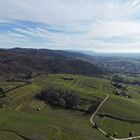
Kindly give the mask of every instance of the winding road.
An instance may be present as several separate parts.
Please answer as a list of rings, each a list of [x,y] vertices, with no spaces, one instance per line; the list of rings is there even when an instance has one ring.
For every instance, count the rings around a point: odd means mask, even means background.
[[[93,121],[93,117],[94,118],[96,114],[105,102],[109,99],[109,95],[107,93],[106,97],[100,104],[96,110],[92,115],[90,119],[90,124],[91,122],[92,126],[96,127],[97,126],[95,122]],[[98,127],[98,130],[104,134],[104,135],[108,135],[107,134],[105,131]]]
[[[125,138],[119,138],[121,139],[110,136],[108,136],[108,133],[99,127],[98,128],[96,124],[93,120],[93,119],[99,110],[103,105],[109,98],[109,96],[110,95],[106,94],[106,98],[102,101],[96,110],[92,115],[90,119],[90,122],[93,127],[97,127],[97,128],[100,132],[106,136],[107,136],[112,140],[129,140],[140,139],[140,136],[131,137]]]

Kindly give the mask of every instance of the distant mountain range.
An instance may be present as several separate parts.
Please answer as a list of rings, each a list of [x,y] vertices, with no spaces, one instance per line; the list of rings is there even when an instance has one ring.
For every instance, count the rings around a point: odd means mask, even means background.
[[[102,57],[100,56],[105,57],[121,57],[134,58],[140,58],[140,53],[101,53],[88,50],[89,51],[81,50],[77,50],[75,51],[75,50],[71,52],[78,52],[89,55],[94,56],[98,56]]]

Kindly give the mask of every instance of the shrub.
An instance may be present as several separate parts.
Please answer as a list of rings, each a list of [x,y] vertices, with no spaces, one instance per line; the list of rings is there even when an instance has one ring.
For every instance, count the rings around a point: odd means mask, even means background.
[[[6,108],[6,104],[2,104],[1,103],[0,108]]]
[[[132,137],[133,136],[133,132],[132,129],[129,133],[129,137]]]

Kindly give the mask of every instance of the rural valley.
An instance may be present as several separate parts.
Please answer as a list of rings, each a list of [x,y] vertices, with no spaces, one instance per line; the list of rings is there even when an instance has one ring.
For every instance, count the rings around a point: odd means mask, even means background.
[[[56,58],[59,63],[59,65],[54,61],[50,61],[54,64],[47,65],[42,65],[41,69],[37,67],[39,63],[36,62],[35,68],[33,64],[34,60],[39,60],[42,51],[38,50],[18,49],[8,50],[1,50],[0,57],[1,72],[0,91],[0,139],[5,140],[72,140],[90,140],[94,139],[99,140],[120,139],[134,137],[139,138],[140,122],[140,88],[138,83],[140,79],[138,76],[134,77],[122,74],[113,74],[115,73],[108,74],[108,69],[102,69],[99,67],[88,62],[90,56],[81,53],[66,52],[64,53],[50,50],[46,50],[46,55],[43,50],[45,60],[41,59],[44,63]],[[79,70],[72,66],[74,61],[76,61],[77,65],[83,65],[86,69]],[[65,72],[63,68],[64,63],[58,61],[64,57],[69,63],[65,64]],[[27,68],[28,72],[22,69],[23,64]],[[67,53],[69,53],[69,56],[63,56]],[[90,67],[95,70],[91,71],[90,72]],[[32,52],[34,52],[34,57],[32,57]],[[26,62],[26,57],[28,57],[28,62]],[[18,68],[22,71],[17,72]],[[52,55],[48,55],[50,51]],[[7,73],[10,68],[12,69]],[[73,71],[70,71],[72,67]]]
[[[140,140],[140,0],[0,0],[0,140]]]

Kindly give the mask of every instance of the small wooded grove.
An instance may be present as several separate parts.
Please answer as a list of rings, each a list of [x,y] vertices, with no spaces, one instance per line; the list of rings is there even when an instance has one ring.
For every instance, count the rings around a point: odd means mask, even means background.
[[[71,90],[67,90],[57,89],[50,88],[48,89],[43,91],[39,94],[36,97],[40,99],[45,101],[51,105],[55,106],[59,106],[68,108],[72,108],[77,106],[80,102],[80,100],[79,95],[75,93],[70,91]]]
[[[36,98],[46,102],[48,104],[52,106],[56,106],[65,108],[69,109],[73,109],[75,110],[84,112],[88,114],[91,113],[93,113],[99,105],[101,101],[100,99],[96,99],[90,100],[83,98],[80,97],[75,91],[67,89],[56,89],[53,87],[51,87],[47,89],[42,91],[41,93],[36,95]]]

